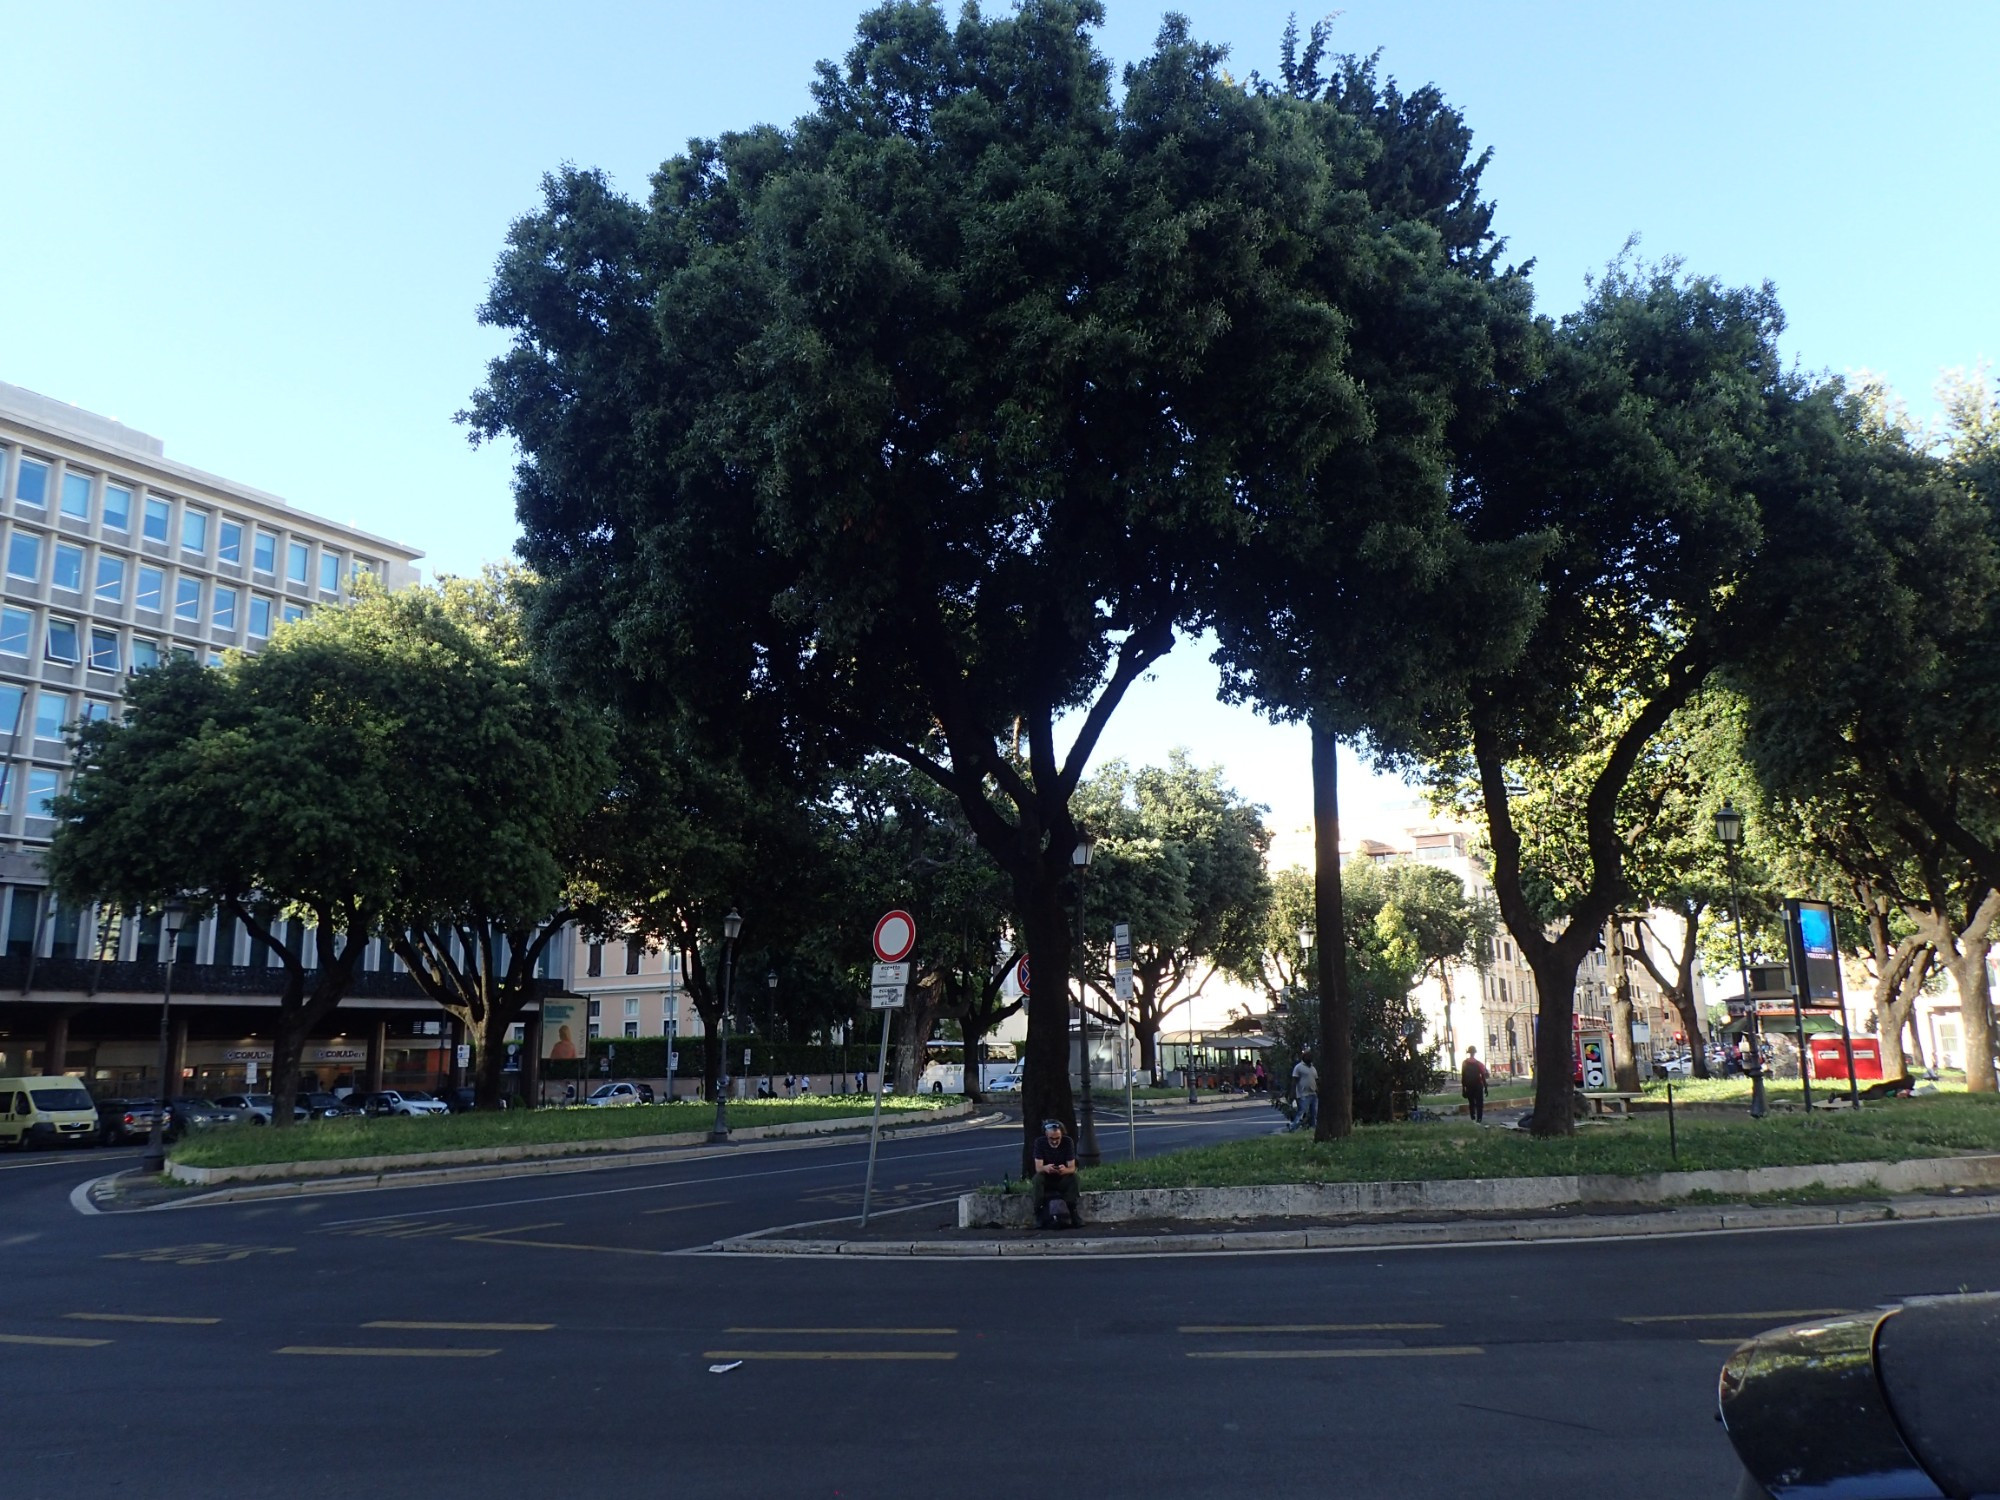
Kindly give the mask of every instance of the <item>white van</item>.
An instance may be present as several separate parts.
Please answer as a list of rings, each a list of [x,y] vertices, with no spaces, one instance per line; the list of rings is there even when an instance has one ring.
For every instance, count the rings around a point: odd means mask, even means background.
[[[0,1146],[52,1145],[61,1144],[89,1145],[96,1140],[100,1127],[94,1101],[78,1079],[66,1077],[0,1078]]]

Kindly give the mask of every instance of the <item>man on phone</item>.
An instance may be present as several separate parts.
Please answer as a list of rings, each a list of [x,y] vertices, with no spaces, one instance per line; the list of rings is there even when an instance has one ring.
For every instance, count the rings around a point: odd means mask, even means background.
[[[1044,1230],[1053,1227],[1050,1199],[1059,1198],[1066,1207],[1068,1223],[1072,1228],[1080,1223],[1076,1151],[1058,1119],[1045,1119],[1044,1134],[1033,1147],[1035,1210],[1036,1224]]]

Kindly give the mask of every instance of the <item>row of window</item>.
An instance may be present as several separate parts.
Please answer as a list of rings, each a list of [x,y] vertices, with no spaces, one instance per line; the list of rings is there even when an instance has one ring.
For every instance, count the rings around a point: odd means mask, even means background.
[[[62,742],[65,727],[74,719],[80,722],[92,722],[109,718],[113,707],[108,701],[86,697],[79,698],[59,690],[40,688],[33,691],[33,738],[53,742]],[[20,736],[29,726],[25,713],[30,700],[28,689],[11,683],[0,683],[0,732]]]
[[[14,581],[40,584],[45,560],[49,563],[49,581],[52,588],[82,595],[87,580],[96,602],[121,607],[130,582],[136,607],[163,613],[166,589],[166,571],[107,551],[98,555],[92,568],[84,547],[16,529],[8,540],[5,576]],[[203,580],[184,574],[175,580],[175,617],[199,623]],[[234,629],[239,589],[219,583],[213,585],[216,626]],[[252,596],[249,613],[253,634],[268,636],[273,601]],[[283,619],[302,617],[304,606],[285,605]]]
[[[96,513],[106,530],[130,535],[136,507],[140,534],[145,540],[171,546],[175,529],[173,499],[148,492],[141,495],[134,484],[101,478],[81,471],[65,468],[59,487],[53,485],[53,463],[23,453],[15,460],[13,492],[17,507],[46,514],[52,487],[59,488],[58,512],[64,518],[88,524]],[[253,571],[275,578],[280,544],[283,540],[286,581],[307,585],[314,573],[311,543],[253,527],[182,501],[178,530],[182,553],[207,560],[213,519],[216,561],[242,566],[247,538]],[[317,561],[317,585],[322,592],[336,593],[342,584],[342,558],[322,544]],[[356,556],[348,561],[348,581],[375,571],[372,561]],[[7,493],[8,450],[0,446],[0,497]]]
[[[121,630],[50,616],[42,629],[42,660],[71,667],[83,662],[98,672],[140,671],[161,664],[163,647],[158,641],[138,635],[130,637],[128,650],[120,655],[126,638]],[[28,609],[12,606],[0,607],[0,657],[34,658],[36,615]],[[249,619],[251,637],[262,638],[270,634],[270,600],[251,599]],[[215,626],[234,629],[235,602],[216,600],[213,613]],[[192,648],[171,644],[164,649],[191,659],[196,654]],[[199,597],[192,612],[176,611],[176,617],[199,623]],[[288,622],[303,615],[299,607],[286,605],[283,618]],[[205,657],[211,666],[220,662],[220,654],[210,650]]]

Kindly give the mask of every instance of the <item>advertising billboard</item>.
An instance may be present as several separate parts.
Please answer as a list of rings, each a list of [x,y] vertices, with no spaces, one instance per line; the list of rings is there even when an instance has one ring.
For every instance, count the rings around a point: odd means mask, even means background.
[[[541,1056],[547,1060],[572,1060],[583,1056],[587,1038],[585,1003],[582,999],[545,997],[541,1005]]]

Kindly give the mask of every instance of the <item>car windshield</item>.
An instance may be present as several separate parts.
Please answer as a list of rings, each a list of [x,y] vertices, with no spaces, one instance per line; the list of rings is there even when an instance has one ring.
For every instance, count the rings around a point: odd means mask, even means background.
[[[400,1092],[400,1097],[406,1102],[433,1102],[433,1096],[423,1090],[405,1090]]]
[[[38,1109],[48,1111],[94,1110],[95,1106],[87,1091],[80,1087],[29,1090]]]
[[[265,1094],[247,1095],[247,1103],[253,1107],[262,1108],[269,1108],[272,1103],[272,1096]]]

